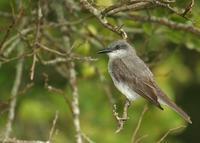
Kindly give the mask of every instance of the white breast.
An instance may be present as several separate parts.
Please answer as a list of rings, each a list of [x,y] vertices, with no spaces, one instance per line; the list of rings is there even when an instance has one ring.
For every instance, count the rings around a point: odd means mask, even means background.
[[[125,95],[127,99],[128,98],[130,101],[134,101],[138,96],[138,94],[133,91],[130,87],[121,82],[119,82],[115,81],[114,83],[115,85],[121,93]]]
[[[114,83],[114,84],[120,92],[126,96],[127,99],[128,97],[128,100],[133,101],[138,97],[140,96],[135,92],[127,85],[121,82],[118,82],[113,75],[111,70],[110,67],[111,66],[108,66],[108,70],[112,79]]]

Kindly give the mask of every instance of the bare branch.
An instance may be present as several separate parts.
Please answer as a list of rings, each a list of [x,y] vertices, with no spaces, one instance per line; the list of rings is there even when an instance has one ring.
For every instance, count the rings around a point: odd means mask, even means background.
[[[0,43],[0,54],[2,52],[3,48],[2,48],[4,44],[9,36],[11,31],[21,18],[22,18],[23,14],[23,9],[21,9],[18,14],[16,18],[12,20],[12,21],[8,28],[7,29],[6,33],[1,42]]]
[[[4,139],[5,137],[5,141],[9,138],[12,131],[12,127],[13,121],[15,117],[15,109],[17,100],[17,96],[19,89],[21,81],[23,69],[23,64],[24,60],[22,57],[20,60],[19,58],[18,64],[16,66],[16,74],[15,79],[11,93],[11,98],[9,111],[7,124],[6,125],[5,134]],[[21,49],[19,49],[19,54],[20,54],[24,51]]]
[[[90,139],[85,133],[81,132],[83,138],[89,143],[96,143]]]
[[[9,138],[5,141],[3,142],[6,143],[51,143],[49,141],[45,141],[35,140],[22,140],[14,138]],[[1,140],[0,139],[0,141],[1,141]]]
[[[59,63],[67,63],[65,62],[76,61],[74,60],[79,61],[85,61],[89,62],[93,61],[97,61],[97,59],[90,57],[76,57],[72,56],[74,57],[69,57],[63,58],[59,57],[51,60],[45,61],[41,59],[40,59],[43,64],[46,65],[55,65]]]
[[[185,15],[192,11],[193,5],[194,7],[194,0],[191,0],[191,1],[185,9],[182,15],[185,17]]]
[[[79,103],[79,98],[76,77],[75,65],[72,61],[71,63],[70,72],[70,83],[72,90],[72,97],[73,95],[72,104],[72,110],[74,118],[74,120],[73,120],[76,131],[76,142],[78,143],[82,143],[82,140],[81,131],[79,117],[80,116]]]
[[[171,20],[165,18],[161,18],[153,16],[148,16],[150,17],[137,15],[130,14],[132,15],[124,16],[119,16],[123,18],[124,17],[128,17],[126,18],[142,22],[148,22],[155,23],[166,26],[172,29],[181,30],[189,32],[197,35],[200,36],[200,28],[195,27],[192,25],[180,23],[175,22]]]
[[[48,79],[49,81],[48,76],[48,75],[44,73],[43,72],[44,79],[44,83],[45,81],[44,85],[46,89],[50,92],[52,92],[62,95],[64,97],[65,101],[67,104],[72,114],[72,108],[71,103],[67,96],[65,96],[65,92],[61,89],[54,87],[48,84]]]
[[[120,26],[120,28],[117,26],[115,26],[109,23],[103,16],[99,10],[95,8],[86,0],[80,0],[81,3],[85,9],[86,9],[97,18],[100,22],[102,24],[107,28],[112,31],[119,35],[124,39],[127,39],[128,38],[126,33]]]
[[[143,139],[149,136],[146,134],[142,136],[137,139],[136,139],[134,143],[138,143]]]
[[[185,126],[181,126],[177,127],[170,129],[164,134],[160,140],[155,143],[161,143],[168,135],[169,134],[174,131],[176,131],[180,129],[187,127]]]
[[[144,116],[144,115],[148,109],[148,108],[149,107],[145,106],[140,117],[136,127],[133,133],[131,142],[134,143],[136,142],[136,137],[140,127],[142,120]]]
[[[47,51],[60,56],[66,56],[66,53],[62,53],[56,50],[48,48],[48,47],[40,43],[37,43],[38,46]]]
[[[37,16],[36,29],[35,42],[34,40],[33,51],[34,55],[33,56],[33,60],[32,65],[30,71],[30,79],[32,80],[34,79],[35,69],[36,64],[37,60],[36,51],[38,47],[37,43],[39,43],[41,33],[40,35],[40,32],[41,28],[40,23],[41,25],[42,12],[40,4],[40,0],[38,0],[37,5],[38,5],[37,10]]]
[[[37,59],[35,52],[33,56],[33,61],[30,71],[30,79],[33,80],[34,78],[35,71],[35,67]]]
[[[103,10],[102,14],[105,16],[113,15],[120,12],[132,10],[133,11],[145,9],[151,7],[152,7],[152,2],[147,0],[145,1],[146,0],[135,3],[135,1],[123,4],[119,4],[113,5],[108,7]]]
[[[175,7],[170,7],[172,6],[168,3],[162,2],[164,1],[157,0],[153,0],[154,4],[158,6],[163,7],[176,14],[180,16],[182,16],[182,15],[184,11],[183,9],[179,9]]]
[[[52,126],[50,132],[48,141],[50,142],[48,143],[52,143],[53,137],[54,131],[55,133],[55,128],[58,118],[58,111],[56,111],[55,118],[54,118]]]

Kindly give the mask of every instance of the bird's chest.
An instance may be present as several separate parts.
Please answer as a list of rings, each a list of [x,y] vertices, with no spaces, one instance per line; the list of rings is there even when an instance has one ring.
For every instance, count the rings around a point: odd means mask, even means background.
[[[114,73],[113,75],[113,70],[111,65],[109,63],[108,67],[108,71],[114,83],[114,84],[119,91],[127,97],[125,98],[127,98],[131,101],[135,100],[138,96],[138,95],[134,90],[129,87],[129,85],[118,79]]]

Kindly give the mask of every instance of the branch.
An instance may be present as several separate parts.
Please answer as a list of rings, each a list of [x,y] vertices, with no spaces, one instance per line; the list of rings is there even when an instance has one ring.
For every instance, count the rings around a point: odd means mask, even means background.
[[[19,89],[19,88],[21,81],[23,69],[23,64],[24,60],[22,57],[18,62],[16,66],[16,72],[14,84],[11,92],[11,99],[10,106],[9,110],[8,119],[6,126],[4,139],[6,139],[3,141],[6,141],[9,137],[12,131],[12,126],[15,115],[15,109],[17,100],[17,96]],[[19,55],[24,51],[21,49],[19,49]]]
[[[55,128],[58,118],[58,114],[59,114],[57,110],[53,121],[53,122],[49,135],[48,143],[49,141],[49,143],[53,143],[52,142],[53,138],[52,140],[55,130]]]
[[[155,143],[161,143],[168,135],[169,134],[174,131],[178,130],[182,128],[185,128],[185,126],[181,126],[174,128],[170,129],[164,134],[160,140]]]
[[[73,95],[72,102],[72,110],[74,118],[74,120],[73,120],[76,132],[76,142],[78,143],[82,143],[82,140],[81,131],[79,117],[80,113],[79,106],[79,98],[77,84],[76,73],[75,69],[75,65],[72,61],[71,63],[70,72],[70,83],[72,91],[72,97]]]
[[[182,15],[184,12],[184,10],[183,9],[179,9],[175,7],[171,7],[169,3],[166,3],[160,0],[153,0],[154,4],[157,6],[159,6],[165,8],[174,13],[180,16],[184,16]]]
[[[132,141],[130,142],[135,143],[139,141],[137,140],[140,140],[145,137],[146,137],[146,135],[141,137],[140,138],[136,140],[136,137],[140,127],[142,120],[144,115],[148,109],[148,108],[149,107],[145,106],[140,117],[137,125],[135,130],[134,131],[132,137]]]
[[[191,1],[185,9],[182,15],[185,17],[185,15],[192,11],[193,5],[194,7],[194,0],[191,0]]]
[[[11,32],[11,31],[22,17],[23,15],[23,9],[20,9],[20,10],[15,20],[14,18],[13,20],[10,25],[9,25],[5,34],[1,42],[0,43],[0,54],[2,52],[4,43],[5,43]]]
[[[130,101],[128,100],[126,100],[126,102],[124,106],[123,113],[122,117],[119,117],[117,111],[116,112],[117,109],[115,103],[113,106],[113,114],[116,119],[118,123],[118,127],[116,131],[114,132],[117,133],[118,133],[123,129],[124,125],[128,118],[128,108],[130,105]]]
[[[36,43],[41,49],[42,47],[42,49],[57,55],[60,56],[66,56],[67,54],[66,53],[62,53],[56,50],[49,48],[46,46],[40,43]]]
[[[42,64],[47,65],[55,65],[59,63],[65,63],[76,60],[77,61],[85,61],[89,62],[93,61],[97,61],[97,59],[90,57],[76,57],[72,56],[74,57],[63,58],[59,57],[51,60],[45,61],[40,58],[40,62],[41,60]]]
[[[182,17],[186,18],[185,15],[190,12],[194,4],[194,0],[190,0],[192,1],[187,5],[185,9],[181,9],[176,7],[173,7],[169,4],[176,2],[173,0],[141,0],[142,1],[136,0],[131,0],[125,3],[117,4],[115,4],[110,6],[104,9],[102,13],[105,16],[110,16],[119,13],[119,12],[128,11],[146,10],[148,8],[157,7],[161,7],[165,8],[170,11]]]
[[[37,15],[36,28],[36,32],[35,39],[33,47],[33,51],[34,55],[33,56],[33,60],[32,65],[30,71],[30,79],[32,80],[34,79],[35,71],[36,61],[37,63],[36,49],[38,48],[38,44],[36,43],[39,43],[41,33],[40,35],[40,32],[41,28],[40,23],[41,25],[42,12],[40,4],[40,0],[38,0],[37,5],[38,5],[37,10]]]
[[[120,27],[122,26],[115,26],[109,23],[107,20],[98,9],[94,8],[87,0],[80,0],[81,3],[85,9],[86,9],[98,19],[102,25],[106,27],[108,29],[114,32],[119,35],[124,39],[127,39],[128,38],[126,32]]]
[[[72,114],[72,108],[69,98],[68,100],[68,96],[66,96],[64,91],[61,89],[60,89],[48,84],[49,78],[47,74],[45,73],[43,73],[44,79],[44,85],[46,89],[50,92],[56,93],[63,96],[65,100],[65,101],[69,108]]]
[[[131,10],[133,11],[140,10],[151,7],[152,6],[152,2],[148,0],[144,0],[142,1],[142,0],[136,3],[136,1],[132,1],[124,4],[118,4],[112,5],[106,8],[102,11],[102,14],[105,16],[113,15],[119,12],[127,11]]]
[[[6,143],[49,143],[49,141],[45,141],[33,140],[29,140],[31,141],[27,140],[22,140],[14,138],[9,138],[5,141],[3,142]],[[1,141],[1,140],[0,139],[0,141]]]
[[[165,18],[161,18],[153,16],[148,16],[148,17],[146,16],[134,15],[130,14],[132,15],[124,16],[124,15],[120,17],[124,18],[122,17],[127,17],[127,18],[135,21],[146,22],[156,23],[162,25],[166,26],[172,29],[181,30],[189,32],[197,35],[200,36],[200,28],[195,27],[192,25],[180,23],[175,22],[171,20]]]
[[[81,132],[83,138],[89,143],[96,143],[88,137],[85,133]]]

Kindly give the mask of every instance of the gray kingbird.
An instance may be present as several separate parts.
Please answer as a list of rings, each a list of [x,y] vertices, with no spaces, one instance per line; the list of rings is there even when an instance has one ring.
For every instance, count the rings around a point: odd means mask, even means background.
[[[105,53],[109,56],[108,69],[110,75],[114,83],[114,84],[121,93],[124,94],[129,101],[133,101],[139,97],[140,96],[141,96],[149,101],[158,107],[163,110],[161,106],[161,104],[169,106],[188,122],[192,123],[189,116],[168,97],[166,95],[158,86],[156,82],[152,73],[145,63],[138,57],[134,48],[125,40],[119,40],[112,43],[106,48],[99,51],[97,52],[100,53]]]

